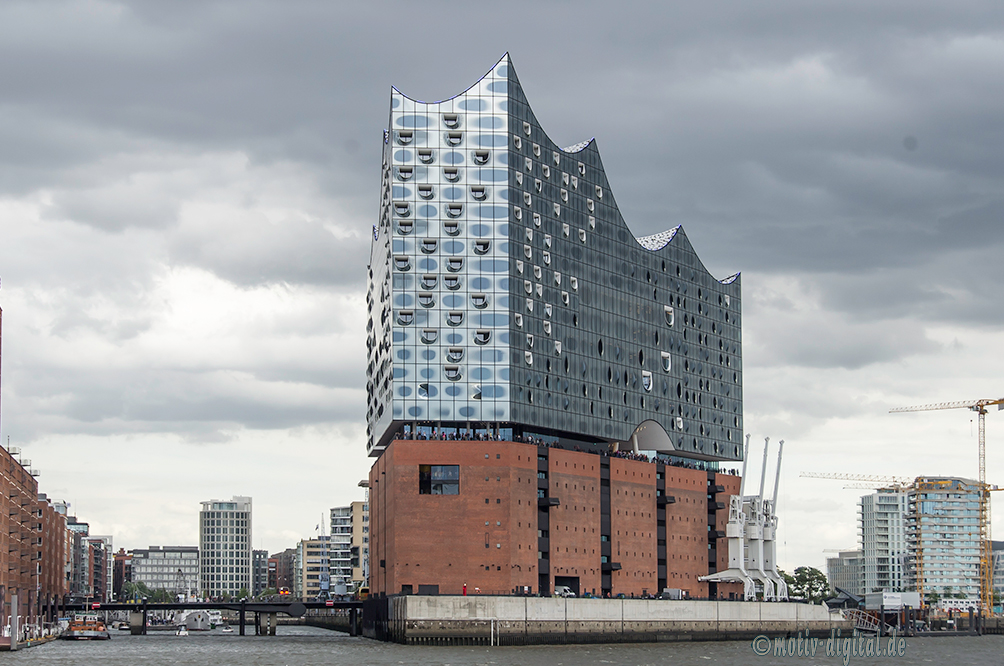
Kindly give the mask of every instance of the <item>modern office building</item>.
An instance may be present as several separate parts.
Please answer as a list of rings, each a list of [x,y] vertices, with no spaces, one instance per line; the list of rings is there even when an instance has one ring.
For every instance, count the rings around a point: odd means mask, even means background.
[[[907,540],[908,519],[907,512],[909,494],[906,489],[883,488],[869,495],[861,496],[858,505],[858,524],[862,555],[861,565],[862,569],[861,589],[863,593],[886,591],[899,592],[911,590],[907,576],[910,561],[913,554]]]
[[[199,588],[204,596],[211,598],[219,598],[224,596],[235,597],[242,591],[251,592],[252,560],[252,498],[243,496],[235,496],[229,501],[211,500],[202,503],[199,520],[200,543],[199,548],[200,559]]]
[[[279,587],[278,571],[279,559],[274,557],[269,557],[267,560],[267,577],[266,588],[277,591]]]
[[[863,597],[863,559],[862,550],[854,550],[840,551],[837,557],[827,558],[826,563],[826,575],[831,589],[835,592],[837,588],[851,594]]]
[[[304,539],[299,542],[295,551],[295,574],[292,591],[293,596],[302,601],[314,600],[327,597],[330,589],[330,579],[326,578],[329,572],[331,548],[330,537],[326,535],[321,535],[314,539]]]
[[[72,599],[81,601],[93,599],[93,588],[91,574],[92,569],[91,562],[90,547],[86,539],[89,531],[89,524],[78,520],[75,516],[66,515],[71,562],[70,569],[69,592]]]
[[[910,547],[916,551],[911,561],[908,577],[911,589],[922,591],[926,600],[932,592],[942,597],[954,597],[978,600],[980,595],[980,542],[978,482],[971,479],[948,477],[921,477],[916,480],[907,500],[907,540]]]
[[[351,503],[352,513],[351,562],[351,590],[355,590],[368,585],[369,571],[369,509],[367,490],[367,501],[359,501]]]
[[[330,571],[332,590],[337,593],[351,593],[368,583],[369,532],[369,508],[368,501],[356,501],[345,507],[338,507],[330,509]]]
[[[114,558],[113,537],[109,535],[89,535],[88,540],[95,548],[95,556],[91,559],[95,570],[93,575],[94,585],[94,600],[99,601],[111,602],[114,597],[113,587],[114,583]],[[100,557],[100,563],[97,562]]]
[[[352,558],[353,506],[330,508],[330,549],[329,553],[331,590],[349,590],[352,584]]]
[[[252,585],[251,592],[253,596],[259,596],[268,586],[268,554],[267,550],[252,550]]]
[[[992,541],[991,553],[993,565],[993,576],[992,578],[994,595],[999,598],[1004,598],[1004,541]]]
[[[176,596],[181,595],[186,598],[199,592],[199,549],[195,546],[151,546],[146,549],[133,549],[131,559],[131,571],[132,581],[145,584],[150,590],[165,590]]]
[[[738,492],[738,477],[718,472],[718,464],[742,459],[741,291],[738,274],[718,281],[704,267],[681,227],[637,239],[618,210],[594,140],[562,149],[543,133],[507,56],[468,90],[441,103],[418,102],[392,89],[389,127],[384,136],[380,216],[373,230],[368,289],[368,453],[378,458],[370,473],[370,581],[373,592],[432,591],[459,593],[466,586],[484,591],[549,593],[555,584],[604,595],[656,593],[669,586],[696,596],[735,594],[734,584],[701,583],[698,577],[727,568],[723,537],[728,493]],[[448,556],[428,543],[449,543]],[[650,462],[638,452],[658,453],[659,462]]]

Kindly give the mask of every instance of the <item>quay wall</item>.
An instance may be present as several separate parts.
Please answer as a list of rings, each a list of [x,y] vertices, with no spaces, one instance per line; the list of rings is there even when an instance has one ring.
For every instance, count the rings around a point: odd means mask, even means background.
[[[749,639],[761,633],[768,636],[809,635],[826,637],[832,629],[853,632],[853,622],[821,605],[723,601],[514,597],[400,596],[367,601],[363,621],[363,636],[408,644],[452,645],[457,644],[499,645],[732,640]]]

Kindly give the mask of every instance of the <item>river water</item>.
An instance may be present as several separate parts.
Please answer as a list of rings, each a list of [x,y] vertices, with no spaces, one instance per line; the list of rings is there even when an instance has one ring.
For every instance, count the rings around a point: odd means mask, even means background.
[[[757,656],[750,641],[609,645],[502,647],[444,647],[406,646],[350,637],[339,632],[300,626],[279,626],[277,637],[262,637],[193,632],[189,637],[178,637],[167,631],[136,637],[118,631],[110,641],[90,642],[59,641],[0,657],[2,665],[47,666],[231,666],[283,666],[358,665],[389,666],[422,665],[453,666],[591,666],[693,665],[767,666],[777,664],[844,664],[842,657],[825,657],[822,641],[814,657]],[[893,657],[850,657],[848,663],[876,665],[949,664],[960,666],[1004,663],[1004,636],[905,639],[905,655]]]

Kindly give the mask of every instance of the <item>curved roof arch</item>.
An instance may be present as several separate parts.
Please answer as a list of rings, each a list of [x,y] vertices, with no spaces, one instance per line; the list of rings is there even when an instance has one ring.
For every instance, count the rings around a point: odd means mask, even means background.
[[[417,99],[408,95],[395,86],[391,86],[392,91],[413,102],[420,104],[442,104],[466,95],[488,77],[495,69],[504,64],[511,69],[511,62],[507,51],[499,60],[480,77],[469,86],[458,94],[436,101],[429,102]]]

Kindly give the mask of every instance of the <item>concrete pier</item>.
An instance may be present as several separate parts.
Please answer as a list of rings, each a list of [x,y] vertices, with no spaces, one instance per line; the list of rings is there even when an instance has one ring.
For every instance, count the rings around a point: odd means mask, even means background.
[[[848,634],[854,630],[853,622],[821,605],[786,603],[672,600],[511,597],[403,596],[371,600],[374,607],[384,603],[387,607],[364,609],[364,636],[408,644],[458,644],[501,645],[729,640],[747,640],[757,635],[780,636],[801,634],[824,637],[834,628]]]

